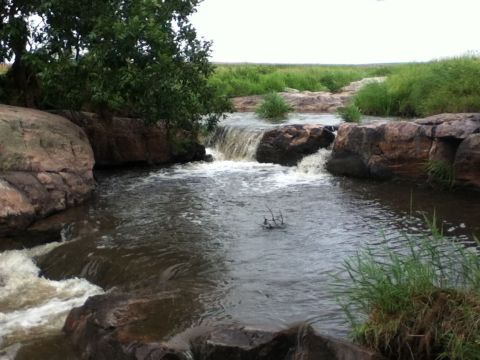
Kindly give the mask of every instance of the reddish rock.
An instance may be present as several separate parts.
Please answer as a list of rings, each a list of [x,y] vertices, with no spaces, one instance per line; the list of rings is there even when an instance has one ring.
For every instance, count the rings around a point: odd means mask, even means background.
[[[316,152],[321,148],[326,148],[332,143],[335,137],[333,133],[320,125],[284,125],[265,132],[256,151],[256,158],[258,162],[265,163],[272,163],[289,166],[295,166],[304,156],[312,154]]]
[[[123,117],[114,117],[109,120],[102,120],[95,114],[81,112],[61,111],[60,114],[68,118],[83,129],[88,136],[94,152],[96,166],[103,167],[119,166],[133,164],[162,164],[202,160],[205,156],[205,150],[203,146],[193,141],[188,141],[173,147],[167,139],[167,133],[163,124],[146,124],[143,120]],[[189,138],[185,134],[181,134],[184,139]]]
[[[442,114],[414,121],[396,121],[357,125],[353,124],[344,124],[340,126],[333,148],[331,159],[327,162],[327,169],[335,174],[359,177],[369,177],[383,179],[397,177],[426,180],[428,176],[426,168],[427,163],[432,160],[441,161],[447,166],[454,168],[456,176],[455,183],[460,184],[480,186],[479,176],[479,148],[478,133],[480,133],[480,114]]]
[[[178,314],[171,314],[172,299],[168,293],[145,296],[132,294],[114,294],[110,293],[89,298],[84,305],[71,311],[65,322],[64,331],[83,359],[143,359],[184,360],[193,358],[199,360],[294,360],[298,359],[311,360],[323,359],[328,360],[382,360],[378,354],[345,341],[319,334],[307,326],[299,326],[281,331],[270,331],[238,326],[221,325],[213,328],[204,327],[190,328],[190,323],[186,322],[183,329],[178,326],[183,323],[178,321]],[[175,327],[178,332],[175,336],[165,334],[163,328],[166,322],[172,331]],[[153,327],[145,324],[152,323]]]
[[[93,153],[85,133],[79,127],[62,117],[35,110],[0,105],[0,235],[12,234],[24,229],[34,221],[85,201],[90,195],[95,185],[92,171],[94,164]]]

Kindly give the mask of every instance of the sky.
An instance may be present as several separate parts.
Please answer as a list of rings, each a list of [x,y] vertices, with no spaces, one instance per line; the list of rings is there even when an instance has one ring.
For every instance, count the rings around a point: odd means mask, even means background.
[[[425,61],[480,52],[480,0],[203,0],[191,20],[201,38],[213,41],[211,61],[216,62],[335,64],[357,64]]]

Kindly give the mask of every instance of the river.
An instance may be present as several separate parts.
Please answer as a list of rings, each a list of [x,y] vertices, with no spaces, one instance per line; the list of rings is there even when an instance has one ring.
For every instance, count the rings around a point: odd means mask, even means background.
[[[69,223],[63,242],[45,245],[29,250],[4,251],[0,256],[0,358],[35,359],[76,359],[61,333],[61,326],[68,310],[83,303],[88,296],[116,289],[131,291],[146,288],[152,291],[182,291],[188,297],[180,302],[172,301],[169,320],[154,329],[167,338],[190,327],[208,324],[235,323],[257,326],[284,327],[299,321],[306,321],[321,331],[343,337],[349,332],[331,289],[332,276],[339,272],[344,259],[354,254],[361,246],[386,243],[390,246],[401,246],[404,233],[419,234],[426,232],[424,216],[441,218],[444,234],[468,241],[480,228],[480,195],[469,192],[444,192],[408,184],[385,183],[349,179],[331,176],[322,168],[330,152],[324,149],[306,158],[296,168],[257,163],[252,158],[263,130],[272,126],[259,120],[252,114],[234,114],[223,123],[209,149],[216,161],[163,167],[97,172],[98,189],[94,198],[88,203],[59,215],[59,219]],[[291,123],[339,124],[339,119],[332,115],[301,115],[289,119]],[[261,227],[265,217],[270,218],[269,209],[284,216],[285,227],[271,230]]]

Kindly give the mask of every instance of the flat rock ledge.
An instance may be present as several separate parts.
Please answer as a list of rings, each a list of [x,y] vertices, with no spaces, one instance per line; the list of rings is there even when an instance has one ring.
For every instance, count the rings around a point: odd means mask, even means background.
[[[379,360],[383,358],[375,353],[342,340],[318,334],[308,326],[298,326],[280,331],[269,331],[240,326],[221,325],[213,327],[191,328],[175,336],[171,336],[167,339],[152,329],[146,334],[138,329],[149,328],[150,318],[171,320],[167,308],[162,300],[171,303],[171,298],[159,296],[141,296],[129,294],[107,294],[89,298],[83,306],[72,310],[65,323],[64,330],[83,359],[124,359],[205,360],[298,360]],[[165,325],[161,321],[156,323],[159,328]]]
[[[261,163],[273,163],[288,166],[295,166],[303,157],[313,154],[322,148],[326,148],[331,145],[335,138],[331,128],[320,125],[284,125],[265,132],[260,142],[256,152],[256,160]]]
[[[54,112],[67,118],[84,130],[92,146],[97,167],[116,167],[140,164],[153,165],[168,164],[204,160],[205,156],[205,148],[196,141],[184,141],[176,146],[168,141],[166,128],[161,124],[147,124],[142,119],[123,117],[114,117],[108,120],[101,120],[96,114],[84,112],[77,112],[66,110]],[[178,138],[189,139],[188,133],[181,133]]]
[[[293,107],[295,112],[312,113],[335,113],[339,107],[345,106],[355,93],[368,84],[378,82],[383,82],[385,77],[372,77],[353,82],[345,87],[338,93],[322,92],[300,91],[293,89],[279,93],[285,100],[288,103]],[[232,98],[233,105],[236,111],[241,112],[253,112],[263,102],[263,96],[259,95],[239,97]]]
[[[430,180],[426,165],[436,162],[452,172],[455,184],[480,189],[480,113],[466,113],[452,114],[446,113],[412,121],[394,121],[360,125],[352,124],[345,124],[341,125],[333,145],[332,155],[327,164],[327,169],[334,174],[363,178],[386,179],[397,177],[418,180]]]
[[[83,130],[65,118],[36,110],[0,105],[0,237],[14,236],[22,232],[35,221],[83,202],[88,199],[95,187],[92,169],[94,165],[93,151]],[[44,231],[38,227],[39,232]]]

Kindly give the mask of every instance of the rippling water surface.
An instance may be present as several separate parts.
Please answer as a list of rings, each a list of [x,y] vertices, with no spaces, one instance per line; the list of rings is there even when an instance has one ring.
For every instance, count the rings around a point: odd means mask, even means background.
[[[6,252],[0,254],[0,277],[11,293],[2,292],[0,296],[0,335],[3,339],[4,357],[18,352],[18,358],[28,358],[33,354],[46,358],[74,358],[60,334],[58,321],[63,319],[68,308],[79,305],[87,296],[114,288],[123,290],[180,291],[186,294],[181,302],[172,301],[170,327],[162,330],[167,338],[191,326],[221,323],[236,323],[280,327],[299,321],[308,321],[323,332],[345,337],[347,330],[331,290],[331,276],[337,272],[343,260],[365,244],[401,244],[401,233],[424,233],[423,216],[434,212],[443,220],[444,233],[467,239],[480,228],[480,199],[478,194],[441,192],[405,185],[358,181],[331,176],[322,169],[329,152],[325,150],[304,159],[298,167],[291,168],[254,162],[248,155],[231,156],[225,148],[209,149],[217,160],[210,163],[195,163],[162,168],[97,173],[99,186],[96,197],[90,203],[62,214],[61,219],[72,224],[69,241],[28,251]],[[261,225],[265,216],[270,217],[268,208],[283,214],[286,225],[283,229],[265,230]],[[263,130],[257,120],[233,118],[235,126],[245,133]],[[19,304],[12,303],[13,296],[32,300]],[[320,122],[319,118],[305,116],[304,122]],[[48,316],[42,315],[49,306],[57,310]],[[17,352],[19,343],[28,344]],[[329,115],[333,123],[339,120]]]

